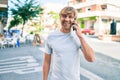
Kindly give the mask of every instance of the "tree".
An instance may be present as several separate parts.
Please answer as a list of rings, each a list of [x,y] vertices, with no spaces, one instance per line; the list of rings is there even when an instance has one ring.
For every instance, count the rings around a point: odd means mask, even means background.
[[[21,18],[17,15],[13,17],[15,19],[11,20],[9,27],[9,29],[20,24],[22,24],[22,18]]]
[[[22,24],[23,25],[22,30],[21,37],[23,34],[23,32],[24,26],[28,20],[32,20],[31,19],[38,16],[38,14],[39,14],[44,10],[39,6],[41,5],[37,4],[38,2],[33,1],[35,0],[25,0],[24,5],[22,0],[17,0],[17,2],[16,3],[11,0],[11,3],[16,7],[10,8],[11,14],[12,12],[13,19],[10,23],[9,28],[11,28],[20,24]]]
[[[55,25],[56,29],[58,27],[59,17],[59,13],[51,11],[50,10],[49,15],[54,19],[54,23],[56,26]]]

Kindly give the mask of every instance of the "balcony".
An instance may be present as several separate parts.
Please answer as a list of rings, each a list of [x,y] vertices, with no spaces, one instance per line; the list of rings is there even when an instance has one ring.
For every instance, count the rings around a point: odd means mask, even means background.
[[[0,8],[7,8],[7,5],[4,4],[0,4]]]
[[[87,1],[82,3],[78,3],[73,6],[77,9],[90,6],[97,4],[101,5],[104,4],[109,4],[114,5],[120,7],[120,5],[119,0],[90,0],[92,1]]]
[[[105,16],[117,18],[120,18],[120,14],[119,16],[120,12],[116,13],[118,12],[105,11],[88,11],[90,12],[82,13],[78,13],[78,18],[81,18],[95,16]]]

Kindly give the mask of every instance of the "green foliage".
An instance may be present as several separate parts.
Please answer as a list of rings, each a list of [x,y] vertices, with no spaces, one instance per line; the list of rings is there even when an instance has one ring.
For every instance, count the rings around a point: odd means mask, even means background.
[[[25,0],[25,1],[24,5],[22,0],[17,0],[17,3],[15,3],[11,0],[11,3],[13,3],[15,7],[11,8],[10,10],[12,13],[13,18],[14,18],[10,23],[10,27],[8,28],[11,28],[15,26],[16,25],[21,24],[25,25],[26,22],[31,19],[38,16],[38,14],[39,14],[44,10],[39,6],[41,5],[37,4],[38,2],[33,1],[35,0]]]
[[[14,15],[14,20],[11,20],[9,27],[8,26],[9,29],[13,27],[14,26],[16,26],[22,23],[22,18],[20,18],[17,14],[15,17]]]
[[[40,25],[39,30],[40,31],[44,30],[44,25]]]
[[[78,18],[78,21],[83,21],[85,19],[83,18]]]
[[[95,16],[91,16],[93,17],[89,17],[89,20],[96,20],[97,17]]]
[[[76,19],[80,22],[81,22],[80,27],[83,28],[85,27],[84,20],[84,18],[80,18]]]
[[[81,28],[84,28],[85,26],[84,21],[82,21],[81,24]]]
[[[59,13],[51,11],[49,13],[52,18],[54,19],[54,23],[57,28],[58,26],[57,25],[59,21]]]
[[[51,16],[52,17],[56,20],[60,19],[59,18],[59,14],[55,12],[51,11],[49,13]]]
[[[33,30],[32,32],[29,33],[32,34],[33,34]]]

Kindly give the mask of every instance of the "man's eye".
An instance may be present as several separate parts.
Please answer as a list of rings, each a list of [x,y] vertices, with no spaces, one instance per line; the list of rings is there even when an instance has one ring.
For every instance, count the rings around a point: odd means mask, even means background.
[[[74,18],[71,16],[69,16],[69,18]]]
[[[65,15],[63,13],[62,17],[64,18],[68,18],[67,17],[71,19],[71,18],[75,18],[73,16]]]
[[[67,16],[66,15],[62,15],[62,17],[66,18]]]

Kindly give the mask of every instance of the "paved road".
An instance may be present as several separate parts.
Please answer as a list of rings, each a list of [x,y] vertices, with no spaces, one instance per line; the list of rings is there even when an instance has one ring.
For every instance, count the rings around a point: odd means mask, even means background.
[[[88,42],[93,48],[96,52],[99,52],[107,56],[111,57],[115,59],[120,60],[120,49],[119,51],[120,47],[120,42],[106,41],[105,39],[104,41],[100,40],[97,38],[95,37],[97,36],[89,36],[87,37],[88,41]]]
[[[30,44],[26,44],[28,45],[23,45],[19,48],[12,48],[0,49],[0,80],[41,80],[42,76],[42,69],[41,69],[43,58],[43,51],[42,53],[43,47],[39,46],[35,47]],[[120,62],[118,57],[110,56],[108,56],[111,49],[107,50],[106,49],[106,47],[103,50],[105,49],[101,54],[100,50],[101,48],[102,47],[106,44],[106,46],[114,45],[112,44],[114,43],[110,44],[112,43],[107,44],[106,43],[99,41],[95,40],[97,38],[88,38],[90,43],[94,49],[96,53],[96,61],[94,63],[90,63],[86,62],[82,54],[81,57],[81,80],[119,80],[120,78],[120,77],[118,77],[120,74],[120,66],[119,64]],[[114,46],[115,46],[119,47],[118,43],[115,43]],[[101,46],[100,48],[100,44]],[[115,52],[116,50],[113,52]]]
[[[41,47],[34,47],[31,45],[24,45],[19,48],[11,48],[1,49],[0,52],[0,80],[41,80],[42,74],[41,69],[42,71],[41,66],[42,66],[43,54],[40,50],[39,48]]]
[[[85,38],[90,41],[87,42],[93,47],[93,48],[95,52],[96,60],[94,63],[90,63],[86,61],[85,60],[82,56],[81,59],[82,57],[81,61],[82,59],[81,63],[81,67],[82,67],[98,76],[104,79],[105,80],[120,80],[120,75],[119,77],[120,73],[120,49],[119,51],[120,47],[120,42],[119,42],[103,41],[99,40],[96,38]],[[89,37],[91,37],[90,35]]]

